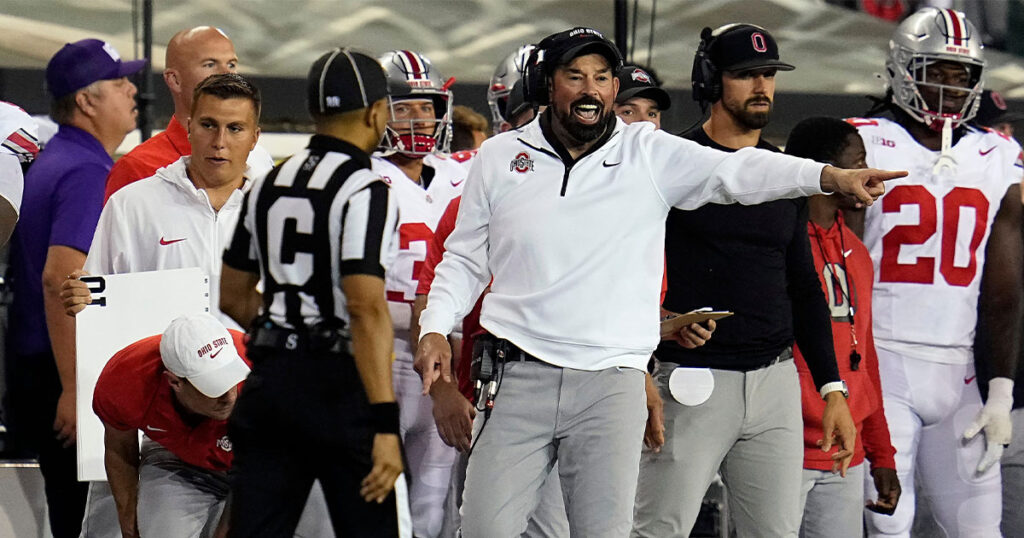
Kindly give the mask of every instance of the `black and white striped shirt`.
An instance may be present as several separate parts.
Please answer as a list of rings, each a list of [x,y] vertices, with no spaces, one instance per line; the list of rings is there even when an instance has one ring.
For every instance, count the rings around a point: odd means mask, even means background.
[[[353,145],[329,136],[314,135],[306,149],[296,154],[254,183],[246,198],[234,236],[223,258],[225,264],[236,269],[260,274],[263,284],[263,312],[280,327],[297,328],[335,319],[348,323],[349,317],[341,284],[342,276],[364,274],[382,277],[397,248],[397,205],[387,184],[370,170],[370,156]]]

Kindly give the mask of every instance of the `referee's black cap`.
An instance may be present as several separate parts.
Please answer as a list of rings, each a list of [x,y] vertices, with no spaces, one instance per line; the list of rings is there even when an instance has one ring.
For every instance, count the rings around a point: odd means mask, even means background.
[[[337,48],[324,54],[313,63],[307,79],[308,110],[314,115],[325,116],[368,107],[378,100],[388,96],[387,78],[382,66],[374,57],[346,48]]]

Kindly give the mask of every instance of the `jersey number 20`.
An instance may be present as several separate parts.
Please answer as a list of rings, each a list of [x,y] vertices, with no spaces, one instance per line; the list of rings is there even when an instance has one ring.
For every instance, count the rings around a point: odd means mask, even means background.
[[[936,199],[925,187],[918,185],[901,185],[896,187],[882,199],[882,212],[887,213],[899,213],[904,205],[916,205],[919,209],[919,220],[918,224],[894,226],[882,239],[882,255],[879,274],[880,281],[931,284],[935,281],[935,257],[919,256],[914,263],[899,263],[900,246],[925,244],[938,230],[940,234],[940,260],[939,271],[950,286],[968,286],[974,279],[977,272],[977,251],[984,239],[988,222],[989,202],[982,192],[974,188],[955,187],[942,198],[942,215],[941,230],[938,229]],[[963,207],[974,210],[974,226],[969,245],[969,260],[966,266],[955,266],[956,242],[961,222],[960,214]]]

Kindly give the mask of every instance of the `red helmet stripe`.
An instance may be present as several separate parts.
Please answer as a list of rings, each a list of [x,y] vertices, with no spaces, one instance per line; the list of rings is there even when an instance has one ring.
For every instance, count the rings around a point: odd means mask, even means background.
[[[423,66],[416,54],[408,50],[400,51],[407,61],[410,67],[414,79],[418,79],[424,75],[423,70],[424,72]]]
[[[945,9],[946,19],[949,25],[948,30],[953,34],[953,44],[959,46],[963,46],[963,39],[966,37],[962,21],[958,12],[950,9]]]
[[[7,140],[21,149],[25,153],[30,154],[34,157],[39,153],[39,149],[37,145],[30,135],[24,136],[28,134],[20,129],[19,130],[11,133]]]

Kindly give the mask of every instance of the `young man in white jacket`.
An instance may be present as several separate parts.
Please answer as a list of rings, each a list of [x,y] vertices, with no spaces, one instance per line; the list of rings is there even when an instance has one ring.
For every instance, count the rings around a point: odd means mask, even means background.
[[[518,130],[498,135],[483,144],[470,170],[455,230],[449,238],[423,313],[416,363],[427,391],[436,378],[451,382],[450,350],[445,336],[468,311],[493,275],[492,291],[484,300],[480,324],[491,334],[494,354],[502,359],[500,389],[491,412],[478,414],[475,445],[469,462],[463,508],[463,536],[512,536],[521,533],[545,475],[557,459],[572,535],[592,537],[620,537],[629,534],[645,420],[644,369],[659,339],[658,317],[666,216],[670,207],[694,208],[706,203],[753,203],[838,190],[855,194],[867,203],[884,191],[882,180],[903,175],[875,170],[849,171],[750,148],[728,155],[655,130],[647,121],[628,126],[613,117],[612,106],[619,86],[613,72],[622,62],[617,49],[596,30],[578,27],[545,38],[531,56],[524,79],[527,99],[537,105],[551,103],[541,118]]]
[[[192,153],[158,170],[154,176],[124,186],[109,198],[100,217],[83,272],[76,272],[63,284],[64,305],[69,314],[75,314],[91,302],[90,291],[78,278],[83,274],[113,274],[195,267],[201,268],[210,278],[211,312],[230,329],[245,330],[219,310],[221,256],[232,237],[250,179],[247,158],[258,140],[261,99],[258,89],[242,76],[230,73],[211,75],[197,86],[187,126]],[[115,510],[108,485],[101,482],[92,484],[83,531],[84,536],[108,536]],[[322,516],[326,512],[321,497],[314,495],[315,503]],[[304,519],[319,524],[326,521],[326,517]]]

